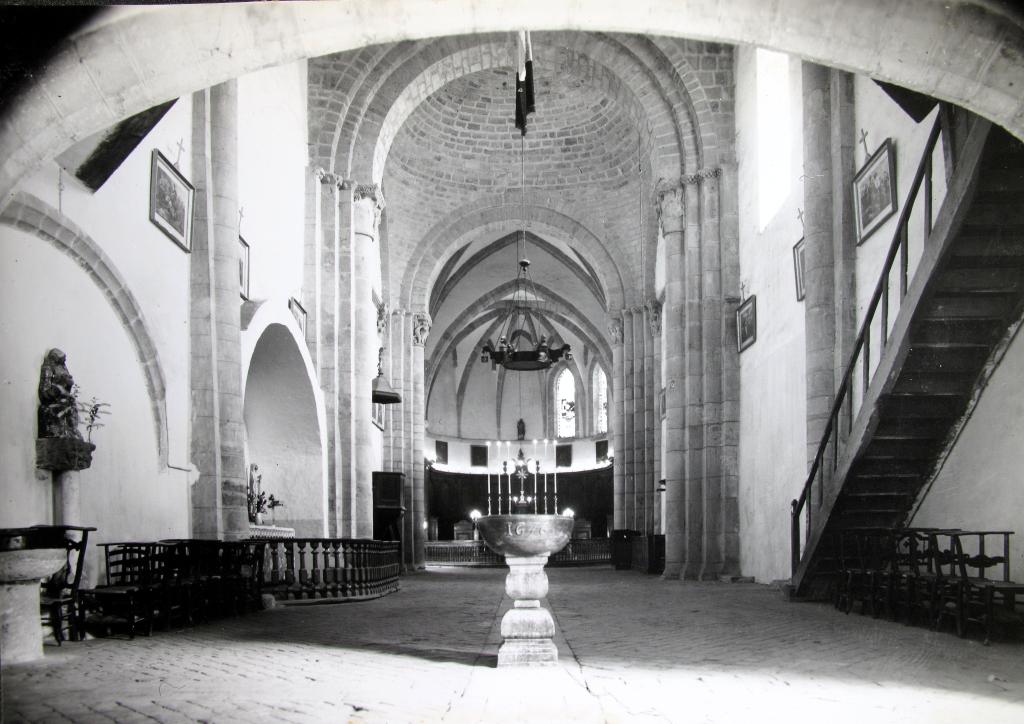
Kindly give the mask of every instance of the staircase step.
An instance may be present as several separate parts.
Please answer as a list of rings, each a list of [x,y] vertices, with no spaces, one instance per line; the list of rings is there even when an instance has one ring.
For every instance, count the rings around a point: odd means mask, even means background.
[[[1000,225],[1009,224],[1018,225],[1024,223],[1024,205],[1020,204],[1019,197],[1012,203],[986,203],[984,199],[976,199],[969,212],[965,223],[970,226]]]
[[[893,396],[909,396],[966,397],[972,388],[974,378],[967,379],[962,375],[949,375],[933,373],[914,372],[914,373],[901,374],[892,392]]]
[[[894,395],[889,395],[880,400],[878,408],[882,418],[905,418],[911,420],[922,419],[957,418],[962,414],[964,407],[964,401],[956,396],[944,397],[921,397]]]
[[[987,349],[997,342],[1001,335],[999,324],[995,322],[985,323],[978,320],[922,320],[915,324],[911,336],[911,349],[922,347],[982,347]]]
[[[1010,313],[1016,301],[1012,295],[981,295],[965,294],[954,296],[943,296],[937,295],[925,303],[925,308],[920,311],[923,319],[937,320],[975,319],[988,320],[1001,320]]]
[[[951,268],[974,267],[1017,267],[1024,266],[1024,227],[1001,227],[997,226],[971,227],[968,222],[963,228],[958,239],[954,242],[950,262]]]
[[[911,373],[918,372],[931,373],[938,372],[952,374],[968,374],[975,376],[989,357],[989,349],[980,347],[960,348],[928,348],[916,347],[909,352],[904,363],[903,370]]]
[[[842,494],[848,494],[853,496],[872,495],[910,495],[915,492],[923,479],[922,475],[904,476],[857,476],[849,478]]]
[[[1019,292],[1022,280],[1021,271],[1013,268],[960,268],[943,271],[937,278],[937,284],[938,294],[951,293],[961,293],[1014,294]]]
[[[951,425],[954,418],[921,418],[913,419],[883,418],[877,427],[873,436],[877,439],[936,439],[945,437]]]
[[[888,440],[875,438],[870,442],[862,456],[866,460],[897,460],[918,461],[930,459],[934,453],[938,441],[922,440]]]

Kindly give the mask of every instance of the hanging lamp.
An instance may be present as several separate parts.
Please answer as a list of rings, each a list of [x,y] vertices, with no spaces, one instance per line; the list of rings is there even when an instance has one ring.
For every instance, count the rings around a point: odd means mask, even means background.
[[[491,362],[493,369],[500,365],[506,369],[516,371],[533,371],[547,369],[562,358],[572,360],[570,344],[550,348],[547,335],[542,335],[534,347],[525,346],[523,341],[530,338],[526,328],[531,303],[540,300],[530,273],[530,262],[526,254],[525,146],[528,114],[534,110],[532,49],[528,33],[520,34],[521,43],[517,47],[520,52],[516,80],[516,105],[515,126],[521,133],[521,179],[523,227],[517,240],[518,268],[508,316],[501,328],[497,346],[489,339],[483,346],[481,352],[481,362]]]

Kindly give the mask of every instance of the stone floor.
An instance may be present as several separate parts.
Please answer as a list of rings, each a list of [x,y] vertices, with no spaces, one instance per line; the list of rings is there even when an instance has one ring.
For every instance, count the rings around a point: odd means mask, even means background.
[[[743,720],[845,722],[1024,722],[1024,643],[980,643],[854,614],[845,616],[826,605],[786,603],[775,589],[752,584],[669,582],[636,572],[600,569],[551,569],[549,605],[557,621],[561,661],[557,667],[531,670],[495,669],[499,618],[505,607],[502,570],[439,569],[403,578],[402,591],[374,602],[277,608],[230,620],[128,640],[100,639],[46,649],[45,661],[3,670],[4,722],[153,722],[735,722]]]

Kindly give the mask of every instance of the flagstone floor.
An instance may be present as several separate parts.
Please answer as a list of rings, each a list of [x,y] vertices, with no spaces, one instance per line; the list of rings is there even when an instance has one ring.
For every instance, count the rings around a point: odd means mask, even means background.
[[[986,647],[978,641],[853,614],[847,617],[824,604],[787,603],[776,589],[754,584],[680,582],[605,568],[550,570],[551,589],[547,603],[556,618],[560,663],[552,668],[529,670],[496,668],[500,616],[510,603],[503,595],[503,570],[436,569],[403,577],[401,591],[374,602],[281,607],[223,621],[134,639],[100,639],[47,647],[43,662],[3,669],[3,712],[8,722],[663,722],[811,721],[822,722],[1024,722],[1024,643],[998,642]]]

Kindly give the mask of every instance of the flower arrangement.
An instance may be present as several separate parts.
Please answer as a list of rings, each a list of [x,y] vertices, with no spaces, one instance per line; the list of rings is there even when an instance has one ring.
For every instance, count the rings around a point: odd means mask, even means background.
[[[262,475],[259,471],[257,464],[253,463],[250,467],[247,497],[248,516],[250,523],[262,524],[262,515],[268,511],[284,506],[284,503],[272,494],[268,496],[262,489]]]
[[[87,402],[83,402],[77,399],[77,395],[80,391],[76,384],[73,391],[75,398],[75,403],[80,415],[79,421],[80,426],[84,426],[86,433],[86,440],[91,443],[91,434],[93,430],[104,426],[104,423],[100,422],[100,416],[111,414],[109,410],[104,408],[112,407],[109,403],[99,401],[97,397],[93,397]]]

